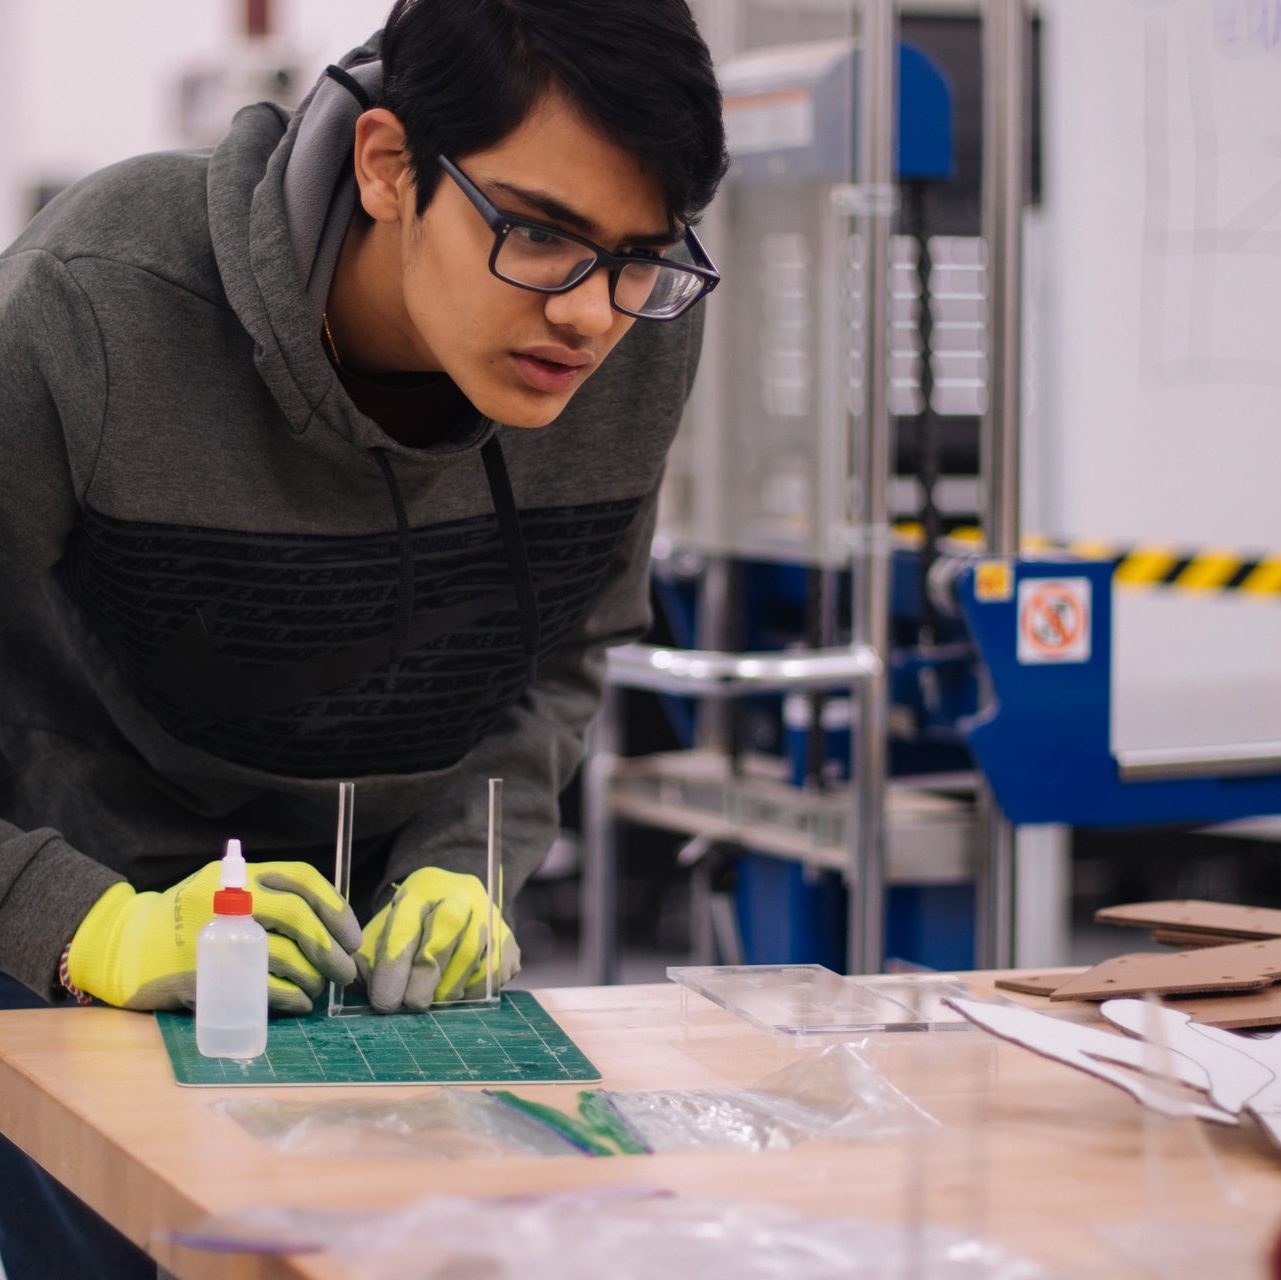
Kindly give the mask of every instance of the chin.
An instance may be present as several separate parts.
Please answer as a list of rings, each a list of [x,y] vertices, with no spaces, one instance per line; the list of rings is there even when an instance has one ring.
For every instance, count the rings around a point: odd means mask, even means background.
[[[513,428],[536,429],[549,425],[559,417],[572,397],[552,397],[548,396],[528,397],[521,395],[493,395],[476,398],[473,403],[480,412],[494,421]]]
[[[520,429],[538,429],[548,426],[558,418],[565,405],[559,405],[554,412],[535,415],[521,415],[511,414],[504,416],[491,415],[498,421],[509,427]]]

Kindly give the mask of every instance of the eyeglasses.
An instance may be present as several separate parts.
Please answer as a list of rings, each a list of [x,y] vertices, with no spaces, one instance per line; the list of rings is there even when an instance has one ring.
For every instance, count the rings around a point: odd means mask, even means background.
[[[583,238],[551,226],[500,212],[461,170],[444,156],[436,157],[439,164],[465,194],[495,235],[488,268],[496,277],[512,285],[548,295],[571,291],[602,265],[608,270],[610,303],[618,311],[637,318],[666,321],[676,319],[715,288],[721,276],[690,227],[686,228],[682,243],[670,250],[670,258],[643,251],[614,254]]]

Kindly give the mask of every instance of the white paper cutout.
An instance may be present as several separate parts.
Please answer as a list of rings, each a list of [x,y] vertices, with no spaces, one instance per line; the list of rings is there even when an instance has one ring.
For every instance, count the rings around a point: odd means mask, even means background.
[[[1116,1085],[1150,1108],[1170,1116],[1190,1115],[1215,1123],[1232,1125],[1238,1123],[1234,1114],[1215,1106],[1171,1097],[1141,1080],[1111,1068],[1108,1063],[1120,1064],[1153,1076],[1151,1056],[1145,1043],[1048,1016],[1010,1004],[989,1002],[949,996],[945,1001],[972,1022],[1003,1038]],[[1173,1051],[1166,1056],[1172,1080],[1203,1092],[1210,1091],[1210,1076],[1204,1067]],[[1281,1096],[1277,1118],[1281,1122]]]
[[[1281,1033],[1258,1039],[1246,1036],[1232,1036],[1232,1046],[1273,1072],[1274,1078],[1246,1102],[1246,1107],[1277,1146],[1281,1148]],[[1230,1034],[1220,1029],[1193,1023],[1191,1029],[1200,1036],[1214,1038]]]
[[[1133,1036],[1146,1040],[1155,1026],[1167,1047],[1202,1066],[1210,1077],[1209,1098],[1219,1107],[1234,1114],[1276,1078],[1274,1070],[1248,1051],[1249,1040],[1218,1028],[1192,1023],[1189,1013],[1135,999],[1108,1000],[1099,1007],[1102,1017]]]

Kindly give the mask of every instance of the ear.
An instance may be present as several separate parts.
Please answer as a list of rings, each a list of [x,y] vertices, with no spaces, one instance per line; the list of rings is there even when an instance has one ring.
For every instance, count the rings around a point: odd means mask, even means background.
[[[355,124],[354,170],[363,208],[375,221],[394,222],[403,217],[405,194],[412,196],[413,182],[404,129],[397,117],[386,108],[375,108],[361,114]]]

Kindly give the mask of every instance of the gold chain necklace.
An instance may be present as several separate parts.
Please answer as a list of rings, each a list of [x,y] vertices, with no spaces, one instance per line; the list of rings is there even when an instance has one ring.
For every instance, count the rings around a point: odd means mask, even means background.
[[[326,312],[322,312],[322,331],[330,352],[334,365],[339,368],[343,367]]]

